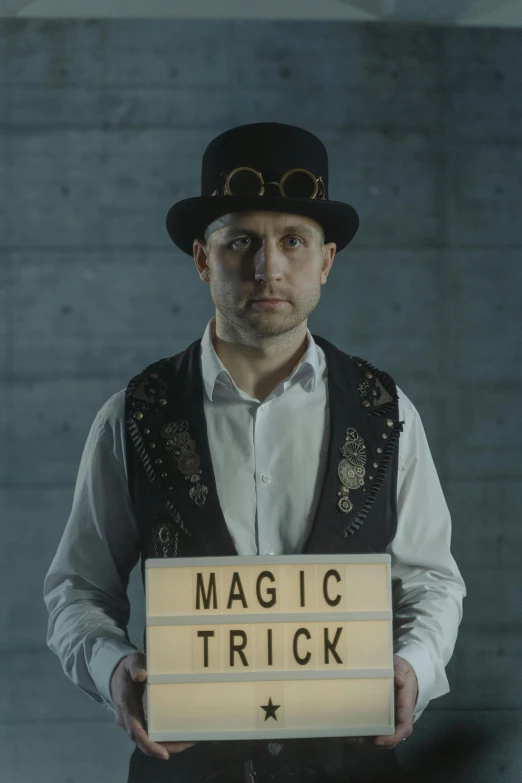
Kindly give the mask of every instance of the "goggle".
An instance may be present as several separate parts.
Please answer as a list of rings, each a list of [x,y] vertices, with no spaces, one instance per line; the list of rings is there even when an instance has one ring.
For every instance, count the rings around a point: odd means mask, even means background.
[[[311,172],[305,169],[295,168],[285,173],[279,181],[264,182],[262,174],[254,169],[246,166],[236,168],[229,173],[220,172],[226,178],[224,185],[213,192],[211,196],[220,196],[225,195],[247,197],[256,195],[261,196],[265,194],[266,186],[277,186],[282,197],[290,198],[294,197],[316,199],[317,197],[321,200],[325,199],[325,187],[321,177],[316,178]],[[235,177],[234,184],[230,182]],[[273,195],[271,192],[266,195]]]

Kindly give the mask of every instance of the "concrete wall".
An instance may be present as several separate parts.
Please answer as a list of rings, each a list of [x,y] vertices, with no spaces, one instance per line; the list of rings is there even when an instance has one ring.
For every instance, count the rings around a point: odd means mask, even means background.
[[[309,320],[311,331],[389,371],[419,409],[453,518],[452,548],[469,590],[458,642],[448,669],[451,693],[431,703],[400,755],[415,780],[432,781],[433,756],[448,761],[452,781],[515,781],[522,753],[513,740],[521,726],[522,693],[520,613],[521,395],[522,390],[520,189],[522,178],[521,116],[522,32],[432,28],[378,24],[119,21],[53,22],[3,20],[0,26],[0,414],[1,598],[0,779],[16,783],[124,781],[133,745],[107,712],[75,688],[45,644],[47,617],[42,600],[42,583],[68,517],[81,452],[92,420],[102,403],[148,363],[180,351],[200,336],[214,310],[207,286],[200,281],[193,262],[171,243],[163,223],[172,202],[199,194],[201,155],[211,138],[234,124],[278,120],[304,126],[324,139],[330,158],[330,197],[354,204],[362,222],[355,241],[336,258],[320,304]],[[141,648],[143,592],[136,569],[130,583],[132,641]]]

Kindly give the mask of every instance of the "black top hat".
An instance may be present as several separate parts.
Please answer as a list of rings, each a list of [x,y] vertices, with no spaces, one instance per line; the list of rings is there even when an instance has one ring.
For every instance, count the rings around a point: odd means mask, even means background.
[[[205,228],[216,219],[231,212],[270,211],[304,215],[316,220],[323,228],[326,242],[336,242],[338,252],[348,245],[358,231],[359,217],[354,208],[348,204],[328,199],[328,160],[326,148],[317,137],[305,129],[285,124],[269,122],[249,124],[232,128],[213,139],[206,148],[202,161],[201,196],[179,201],[170,208],[166,220],[167,230],[173,242],[183,251],[193,257],[193,239],[204,239]]]

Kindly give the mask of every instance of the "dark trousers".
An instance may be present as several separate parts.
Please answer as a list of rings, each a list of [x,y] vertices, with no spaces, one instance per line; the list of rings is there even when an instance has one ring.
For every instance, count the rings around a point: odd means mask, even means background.
[[[200,742],[190,748],[179,753],[171,753],[168,761],[146,755],[136,746],[130,760],[128,783],[401,783],[400,769],[395,749],[381,748],[370,744],[358,745],[330,739],[293,740],[282,741],[210,741]]]

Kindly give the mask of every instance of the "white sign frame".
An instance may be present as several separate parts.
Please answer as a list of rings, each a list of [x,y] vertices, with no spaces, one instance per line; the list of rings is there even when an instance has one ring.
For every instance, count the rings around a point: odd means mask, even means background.
[[[154,741],[180,741],[272,739],[382,735],[392,735],[395,731],[394,719],[395,709],[393,655],[393,621],[391,579],[391,556],[387,554],[335,555],[293,555],[178,558],[150,558],[145,561],[145,587],[147,650],[151,650],[150,629],[155,626],[243,624],[268,623],[284,623],[345,622],[349,620],[389,620],[388,645],[390,666],[381,668],[297,671],[262,672],[258,671],[240,672],[157,674],[148,671],[145,697],[147,708],[149,738]],[[387,564],[387,609],[379,611],[340,611],[288,613],[274,612],[190,616],[168,615],[150,615],[148,611],[149,577],[151,568],[170,568],[232,566],[250,565],[257,566],[332,564],[351,564]],[[267,682],[320,681],[323,688],[335,685],[336,690],[356,685],[358,679],[385,680],[388,686],[388,720],[378,725],[352,724],[348,727],[287,728],[279,728],[270,720],[270,726],[230,731],[221,729],[161,731],[155,730],[151,699],[151,687],[157,684]]]

